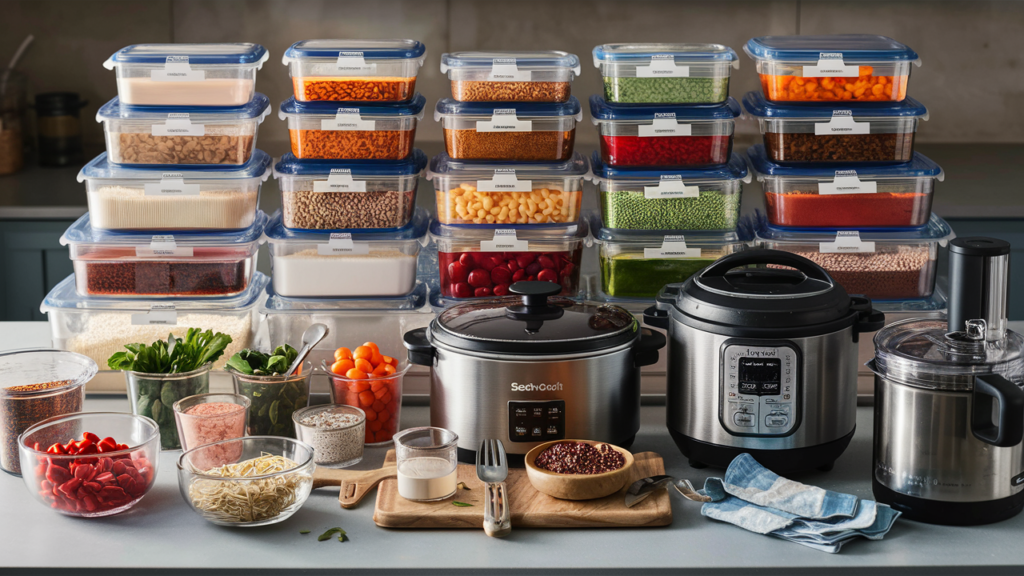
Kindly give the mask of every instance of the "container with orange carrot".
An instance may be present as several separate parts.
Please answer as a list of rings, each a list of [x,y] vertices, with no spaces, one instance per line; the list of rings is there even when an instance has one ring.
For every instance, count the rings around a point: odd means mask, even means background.
[[[333,364],[324,366],[331,380],[330,390],[332,403],[350,405],[362,409],[366,415],[365,444],[372,445],[390,443],[399,426],[403,378],[409,367],[408,363],[400,362],[394,357],[383,355],[375,343],[367,342],[353,349],[342,347],[335,351]]]

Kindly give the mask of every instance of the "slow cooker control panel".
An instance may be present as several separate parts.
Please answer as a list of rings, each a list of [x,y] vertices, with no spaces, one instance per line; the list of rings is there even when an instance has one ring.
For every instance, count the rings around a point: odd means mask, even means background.
[[[728,431],[735,434],[749,436],[778,436],[790,433],[798,423],[799,355],[794,347],[787,345],[765,346],[752,346],[726,343],[723,349],[722,366],[721,421]]]
[[[509,440],[513,442],[538,442],[565,439],[565,400],[550,400],[548,401],[508,401]]]

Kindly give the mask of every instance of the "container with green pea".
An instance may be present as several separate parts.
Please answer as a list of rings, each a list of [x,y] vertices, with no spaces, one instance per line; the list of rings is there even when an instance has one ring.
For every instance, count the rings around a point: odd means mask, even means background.
[[[704,104],[724,102],[728,96],[731,70],[739,67],[738,55],[731,48],[716,44],[670,43],[633,43],[629,44],[606,44],[595,47],[593,51],[594,66],[600,70],[603,79],[605,98],[608,102],[626,104]]]
[[[604,224],[609,228],[623,230],[651,230],[670,231],[681,230],[726,231],[735,229],[739,219],[742,183],[751,181],[744,159],[733,153],[726,165],[703,170],[653,169],[629,169],[613,168],[602,162],[599,154],[595,152],[592,158],[592,172],[590,179],[597,185]]]

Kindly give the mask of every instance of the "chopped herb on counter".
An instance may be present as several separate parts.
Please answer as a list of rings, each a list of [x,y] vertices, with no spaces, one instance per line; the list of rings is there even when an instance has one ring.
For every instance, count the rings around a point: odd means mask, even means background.
[[[453,501],[452,504],[457,507],[470,507],[474,505],[472,504],[466,503],[458,501]]]
[[[307,534],[311,533],[311,530],[300,530],[300,532],[299,533],[304,535]]]
[[[347,538],[347,533],[342,528],[338,527],[334,527],[329,529],[322,534],[318,536],[318,541],[322,542],[330,539],[333,535],[337,534],[339,536],[337,538],[339,542],[344,542]]]
[[[469,491],[471,489],[463,482],[458,482],[457,487],[459,489],[465,490]]]

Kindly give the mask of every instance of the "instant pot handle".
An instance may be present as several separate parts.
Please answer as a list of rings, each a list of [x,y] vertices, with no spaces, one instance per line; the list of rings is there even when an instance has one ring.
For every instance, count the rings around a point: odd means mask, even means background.
[[[850,310],[859,313],[857,322],[854,325],[854,342],[859,342],[859,334],[863,334],[875,332],[884,327],[885,323],[885,314],[872,308],[871,300],[862,296],[850,296]]]
[[[634,346],[634,366],[637,368],[654,364],[658,361],[659,355],[659,350],[665,347],[667,341],[665,335],[660,332],[645,328],[641,328],[639,338]]]
[[[426,328],[418,328],[405,333],[403,338],[407,353],[408,360],[413,364],[428,366],[434,366],[435,349],[430,343],[426,335]]]
[[[506,315],[512,319],[527,321],[538,321],[558,319],[564,314],[564,310],[557,306],[549,305],[548,298],[559,295],[562,290],[562,285],[553,282],[541,281],[520,281],[510,285],[508,289],[510,293],[521,296],[522,305],[511,305],[506,307]]]
[[[972,402],[973,408],[971,426],[973,435],[983,442],[999,447],[1012,447],[1024,441],[1024,390],[1000,375],[993,374],[975,376]],[[999,402],[995,420],[993,420],[993,402]]]
[[[699,273],[701,278],[718,277],[724,277],[726,273],[735,268],[742,266],[768,264],[786,266],[796,269],[806,276],[833,285],[833,280],[823,268],[806,258],[786,251],[765,249],[757,249],[755,250],[745,250],[722,257]]]
[[[668,310],[662,310],[656,304],[645,309],[643,313],[643,319],[645,324],[665,330],[669,330],[669,314]]]

